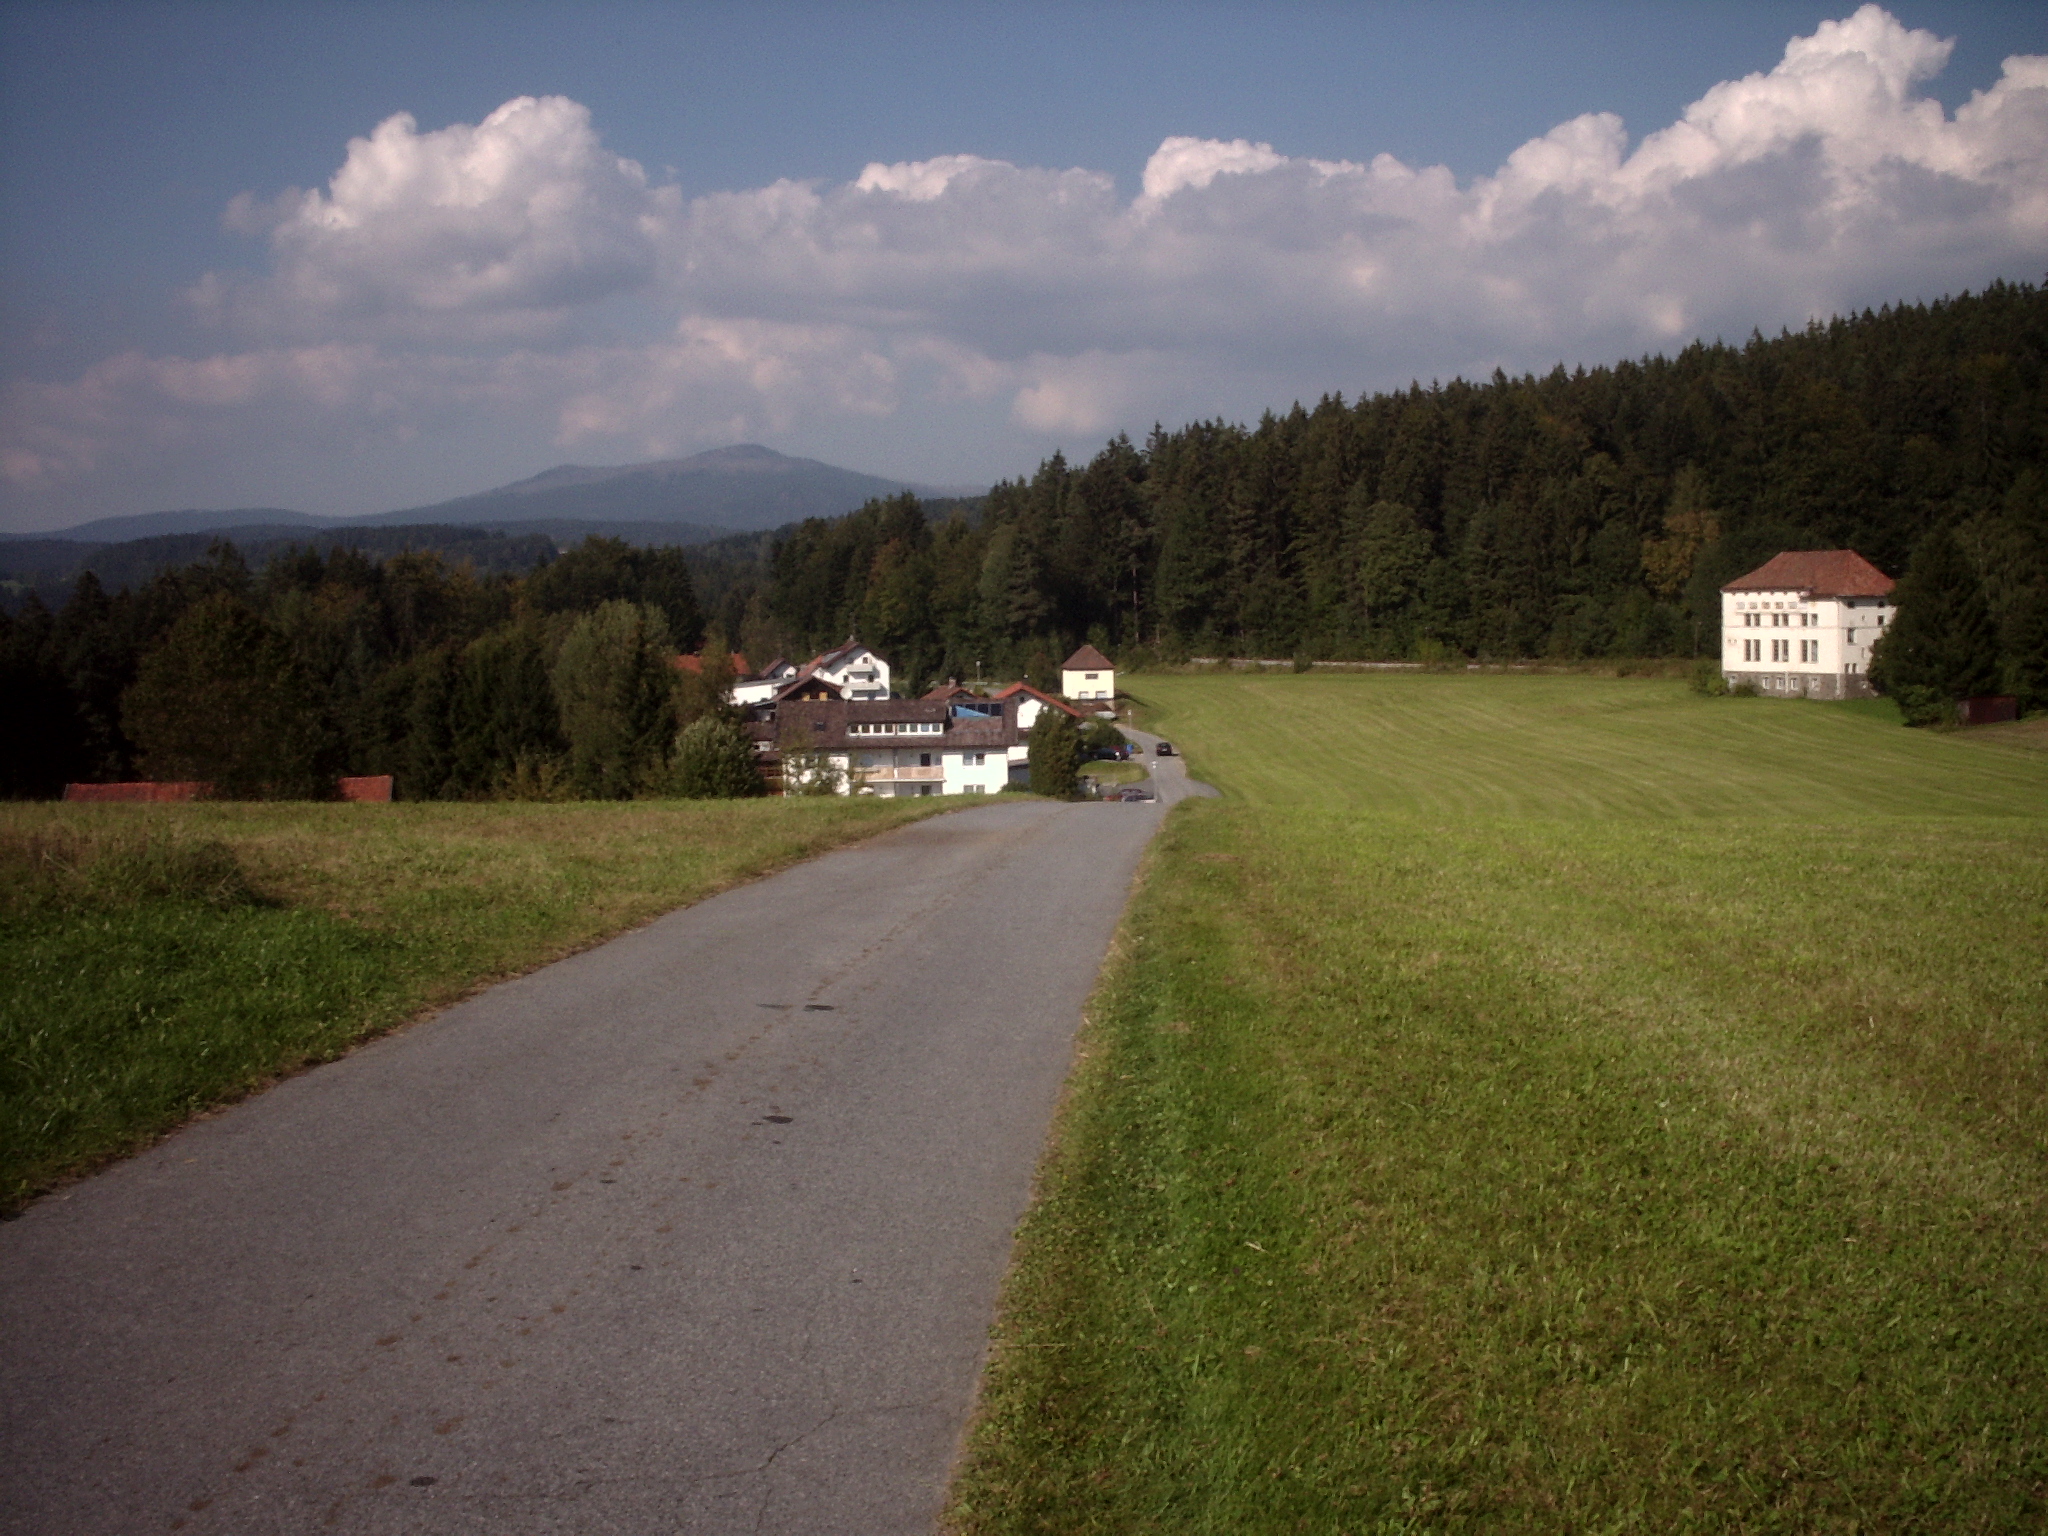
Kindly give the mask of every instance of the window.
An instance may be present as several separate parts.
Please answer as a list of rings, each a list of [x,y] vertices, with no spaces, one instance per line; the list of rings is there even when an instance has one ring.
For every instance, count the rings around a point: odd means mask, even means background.
[[[1770,658],[1772,662],[1785,662],[1790,660],[1790,642],[1786,640],[1772,640],[1771,645],[1771,653]]]
[[[1746,661],[1760,661],[1761,640],[1744,640],[1742,659]]]
[[[1805,663],[1817,663],[1819,659],[1819,642],[1812,640],[1801,640],[1800,645],[1800,662]]]
[[[977,767],[985,765],[986,757],[985,752],[964,752],[962,756],[962,765],[966,767]]]
[[[963,792],[971,794],[982,794],[986,793],[986,786],[979,784],[970,784],[963,786]]]

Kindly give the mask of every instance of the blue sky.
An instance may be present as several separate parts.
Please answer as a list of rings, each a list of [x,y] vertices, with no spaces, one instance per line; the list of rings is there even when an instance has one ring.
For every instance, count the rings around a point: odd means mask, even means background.
[[[462,494],[564,462],[626,462],[748,439],[870,470],[961,484],[1027,471],[1055,445],[1084,456],[1111,433],[1472,371],[1606,360],[1890,299],[1923,297],[2048,270],[2048,65],[2048,12],[2035,5],[1079,6],[13,4],[0,10],[0,527],[28,529],[162,507],[267,505],[362,513]]]

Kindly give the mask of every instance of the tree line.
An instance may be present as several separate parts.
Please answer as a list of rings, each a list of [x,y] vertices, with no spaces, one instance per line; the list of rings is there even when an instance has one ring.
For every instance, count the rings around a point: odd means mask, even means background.
[[[528,574],[476,571],[418,551],[376,560],[353,548],[297,549],[255,572],[230,543],[216,543],[207,558],[111,594],[87,571],[56,613],[32,596],[17,615],[0,614],[0,794],[53,795],[68,781],[202,780],[230,797],[325,796],[339,775],[392,774],[403,798],[623,797],[647,791],[696,792],[706,775],[678,745],[679,731],[719,709],[731,667],[681,673],[672,658],[699,646],[704,628],[684,553],[593,537]],[[730,731],[715,744],[730,755]]]
[[[1245,427],[1213,420],[1111,441],[1083,466],[1056,454],[1028,478],[998,484],[981,503],[933,516],[908,495],[871,503],[849,518],[810,520],[770,540],[696,552],[719,620],[749,653],[805,655],[854,633],[886,653],[907,685],[982,673],[1050,679],[1061,657],[1085,639],[1130,664],[1224,654],[1338,659],[1718,656],[1720,585],[1785,549],[1852,547],[1896,577],[1937,529],[1960,547],[1986,604],[1996,682],[2048,705],[2048,678],[2031,618],[2048,604],[2048,292],[2028,283],[1997,283],[1977,295],[1870,311],[1737,346],[1718,343],[1595,369],[1415,387],[1348,403],[1334,395]]]

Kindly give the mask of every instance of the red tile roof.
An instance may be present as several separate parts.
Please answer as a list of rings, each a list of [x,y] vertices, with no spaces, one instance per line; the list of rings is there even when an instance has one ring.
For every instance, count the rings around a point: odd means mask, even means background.
[[[1113,663],[1092,645],[1084,644],[1063,663],[1063,670],[1113,670]]]
[[[672,665],[677,669],[688,673],[701,675],[703,660],[702,653],[686,655],[677,655],[672,660]],[[750,675],[747,660],[742,653],[734,652],[730,654],[736,677],[745,678]]]
[[[1853,550],[1793,551],[1782,552],[1760,567],[1722,587],[1722,592],[1801,591],[1817,597],[1884,597],[1894,589],[1893,580]]]
[[[1021,693],[1035,697],[1045,704],[1058,708],[1078,720],[1085,718],[1081,710],[1061,699],[1052,696],[1024,682],[1017,682],[997,691],[992,697],[998,700],[1006,700]]]

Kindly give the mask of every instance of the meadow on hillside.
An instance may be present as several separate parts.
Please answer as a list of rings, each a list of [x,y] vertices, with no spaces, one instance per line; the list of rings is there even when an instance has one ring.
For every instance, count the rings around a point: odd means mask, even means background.
[[[1456,675],[1143,678],[1154,724],[1226,798],[1179,807],[1159,840],[1105,980],[1009,1283],[982,1405],[949,1511],[959,1531],[2017,1530],[2048,1513],[2048,823],[2048,756],[1995,737],[1903,731],[1870,708],[1692,696],[1673,680]]]

